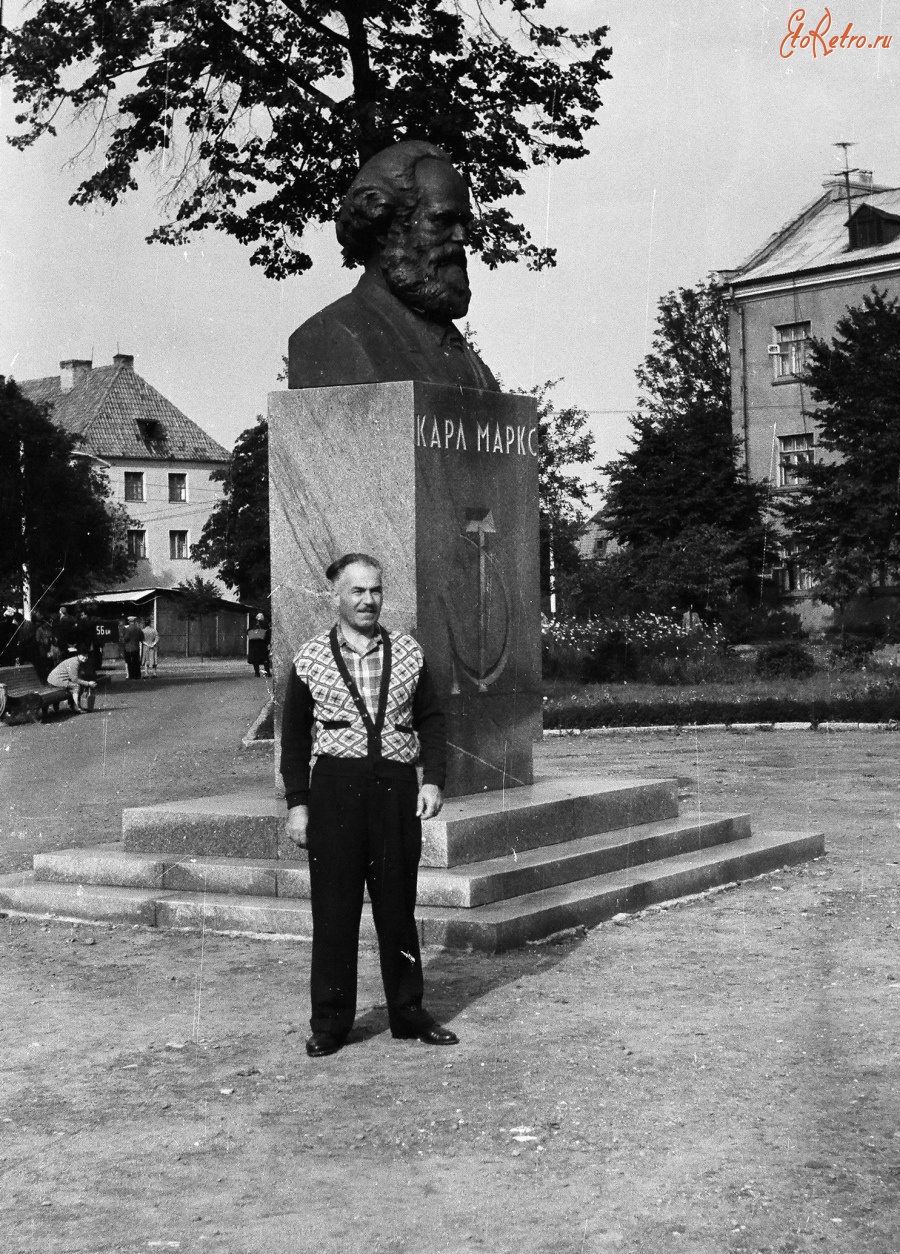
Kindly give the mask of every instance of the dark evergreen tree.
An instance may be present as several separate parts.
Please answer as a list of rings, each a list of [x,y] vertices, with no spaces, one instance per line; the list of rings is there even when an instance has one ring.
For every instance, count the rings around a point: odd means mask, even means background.
[[[813,341],[805,376],[816,407],[811,416],[819,427],[818,446],[828,456],[805,467],[803,485],[780,507],[784,523],[798,545],[798,558],[813,572],[818,598],[835,607],[843,608],[851,598],[873,585],[896,581],[900,572],[900,302],[875,288],[837,322],[833,342]]]
[[[228,467],[214,472],[211,477],[224,483],[223,498],[217,504],[203,528],[200,539],[191,549],[192,558],[207,569],[215,569],[226,586],[236,591],[242,601],[269,611],[270,583],[268,464],[268,429],[266,420],[259,416],[255,425],[241,433],[236,441]]]
[[[721,287],[713,278],[690,289],[677,289],[661,299],[653,348],[636,374],[643,393],[633,422],[632,448],[601,469],[610,477],[602,513],[602,521],[625,551],[609,560],[606,580],[618,579],[634,609],[717,611],[733,589],[752,584],[762,559],[763,535],[761,516],[764,488],[746,482],[737,464],[738,445],[732,431],[726,308]]]
[[[604,27],[577,33],[540,20],[546,0],[498,0],[466,10],[454,0],[282,0],[246,0],[238,6],[223,0],[69,0],[42,0],[18,29],[5,32],[0,54],[0,76],[10,79],[21,131],[10,142],[22,149],[76,117],[93,129],[85,148],[101,154],[100,167],[80,184],[73,202],[114,204],[136,186],[139,166],[154,171],[166,195],[170,217],[149,239],[181,244],[194,232],[217,227],[253,248],[251,259],[273,277],[302,272],[312,263],[298,242],[309,225],[332,219],[348,181],[348,170],[389,144],[404,139],[425,139],[445,148],[468,178],[481,213],[474,232],[474,243],[490,266],[524,255],[534,268],[553,263],[553,249],[539,248],[500,202],[522,192],[521,175],[533,165],[585,156],[584,135],[597,121],[600,86],[608,77]]]
[[[134,524],[122,506],[113,505],[108,481],[98,462],[80,451],[79,440],[56,427],[43,409],[26,398],[12,379],[0,381],[0,600],[21,602],[26,569],[33,603],[48,593],[57,602],[124,580],[133,572],[136,562],[127,553],[127,528]]]

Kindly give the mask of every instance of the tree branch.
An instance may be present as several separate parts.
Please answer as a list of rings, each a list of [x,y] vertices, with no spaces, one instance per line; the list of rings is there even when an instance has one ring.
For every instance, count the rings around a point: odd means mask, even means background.
[[[237,30],[216,13],[209,14],[212,24],[220,27],[231,36],[235,43],[235,50],[246,64],[258,72],[260,64],[252,59],[240,45],[242,43],[251,49],[265,66],[283,76],[287,82],[312,98],[325,108],[330,109],[334,108],[337,102],[308,82],[304,82],[298,78],[276,57],[271,54],[264,46],[259,44],[244,33]]]

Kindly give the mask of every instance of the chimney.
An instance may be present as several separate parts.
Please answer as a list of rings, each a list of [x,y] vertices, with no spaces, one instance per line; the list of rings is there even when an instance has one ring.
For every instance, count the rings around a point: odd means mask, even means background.
[[[133,370],[134,356],[117,352],[113,357],[113,364],[124,368]]]
[[[60,362],[60,384],[62,392],[69,392],[92,368],[92,361],[86,360],[69,359]]]
[[[887,190],[885,187],[874,186],[873,171],[860,169],[849,173],[849,185],[851,197],[856,196],[864,196],[873,192]],[[828,177],[821,186],[826,189],[832,189],[832,200],[838,200],[845,199],[847,194],[845,177],[842,173]]]

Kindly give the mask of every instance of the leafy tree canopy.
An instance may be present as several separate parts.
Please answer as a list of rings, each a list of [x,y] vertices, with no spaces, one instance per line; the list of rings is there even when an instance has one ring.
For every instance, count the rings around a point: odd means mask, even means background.
[[[591,463],[594,455],[594,436],[587,428],[587,412],[573,406],[557,409],[552,400],[552,392],[560,380],[551,380],[533,388],[529,394],[537,398],[539,479],[540,506],[542,514],[555,522],[572,521],[581,522],[588,499],[597,486],[582,479],[574,468]]]
[[[223,496],[205,523],[200,539],[192,548],[192,558],[208,569],[218,569],[218,574],[227,587],[237,591],[241,601],[268,609],[270,586],[268,463],[268,428],[266,420],[259,416],[255,425],[238,435],[228,467],[213,472],[211,477],[224,483]]]
[[[636,373],[642,392],[633,422],[632,448],[601,469],[610,478],[601,518],[613,536],[631,552],[619,562],[650,609],[665,604],[710,609],[721,604],[723,589],[748,582],[762,555],[762,486],[747,483],[737,466],[737,443],[731,427],[729,356],[727,342],[727,311],[721,286],[711,278],[691,289],[679,289],[662,297],[652,350]]]
[[[99,587],[127,579],[136,567],[127,550],[127,528],[134,524],[122,507],[111,504],[109,484],[98,462],[79,451],[77,438],[58,429],[42,409],[27,399],[12,379],[0,382],[0,599],[20,601],[23,595],[23,565],[27,568],[33,604],[49,591],[54,601],[72,599]]]
[[[588,429],[586,412],[574,406],[556,408],[551,395],[559,380],[551,380],[535,387],[529,393],[537,398],[540,529],[540,553],[541,585],[544,592],[551,591],[551,581],[558,589],[560,572],[575,573],[580,565],[577,543],[583,529],[588,499],[597,486],[583,479],[576,468],[592,463],[594,455],[594,436]]]
[[[179,618],[193,620],[213,612],[220,598],[220,591],[215,583],[198,575],[183,581],[176,585],[176,591],[181,592]]]
[[[819,428],[818,445],[829,456],[804,468],[804,483],[781,507],[782,516],[798,547],[798,557],[814,573],[818,598],[839,608],[873,583],[884,583],[900,572],[900,301],[874,289],[858,306],[850,307],[838,323],[831,343],[814,339],[808,358],[806,378],[815,406],[811,416]]]
[[[332,220],[355,165],[391,143],[412,138],[435,142],[448,151],[467,176],[480,212],[473,243],[490,266],[524,256],[535,269],[553,262],[553,249],[539,248],[499,201],[522,192],[521,175],[532,165],[584,156],[584,134],[597,123],[600,84],[609,77],[605,27],[576,33],[541,20],[546,0],[474,0],[468,11],[456,0],[245,0],[239,6],[220,0],[40,0],[32,17],[5,36],[0,73],[12,79],[20,129],[10,142],[22,149],[76,116],[93,127],[84,151],[99,151],[102,164],[79,185],[72,202],[114,204],[138,185],[138,173],[148,161],[165,194],[168,217],[148,238],[175,244],[210,226],[223,230],[252,248],[251,261],[273,277],[302,272],[312,264],[299,242],[309,224]]]

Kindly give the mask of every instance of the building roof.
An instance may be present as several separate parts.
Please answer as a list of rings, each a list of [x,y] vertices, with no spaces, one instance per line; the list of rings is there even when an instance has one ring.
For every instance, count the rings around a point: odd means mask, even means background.
[[[729,281],[734,284],[786,277],[812,270],[825,270],[857,265],[862,262],[900,257],[900,240],[864,248],[849,249],[848,206],[844,193],[840,188],[831,187],[778,231],[740,267],[728,274]],[[889,214],[900,214],[900,189],[874,189],[867,191],[856,189],[851,198],[852,214],[865,204]]]
[[[141,606],[149,605],[155,599],[159,597],[179,600],[184,594],[182,590],[176,587],[153,587],[144,589],[131,589],[93,594],[65,602],[69,608],[83,604],[93,604],[114,606],[127,604]],[[225,609],[247,611],[256,608],[246,603],[225,597],[217,597],[216,602],[217,606]]]
[[[118,354],[114,365],[79,370],[70,389],[63,391],[61,376],[21,381],[21,390],[32,402],[50,405],[52,420],[69,433],[81,437],[89,451],[103,458],[220,461],[229,460],[228,452],[134,371],[131,358]]]

